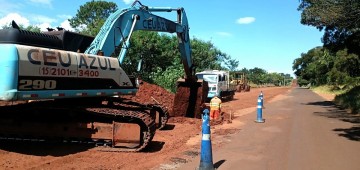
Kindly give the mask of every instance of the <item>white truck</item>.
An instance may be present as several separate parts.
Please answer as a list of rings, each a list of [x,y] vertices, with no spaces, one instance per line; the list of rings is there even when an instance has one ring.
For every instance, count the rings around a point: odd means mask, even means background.
[[[230,78],[229,71],[215,70],[207,70],[200,72],[196,73],[197,78],[208,82],[209,90],[207,97],[209,99],[213,98],[216,94],[220,98],[222,98],[233,99],[236,89],[236,85],[230,84]]]

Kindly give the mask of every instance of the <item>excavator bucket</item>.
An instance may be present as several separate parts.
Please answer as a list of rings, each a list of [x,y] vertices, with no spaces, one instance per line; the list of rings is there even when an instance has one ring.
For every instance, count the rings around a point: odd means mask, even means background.
[[[206,81],[200,80],[195,81],[191,81],[184,79],[179,79],[177,82],[177,90],[175,95],[174,102],[173,111],[171,116],[180,117],[186,117],[201,118],[201,117],[203,106],[207,97],[208,91],[209,89],[208,84]]]

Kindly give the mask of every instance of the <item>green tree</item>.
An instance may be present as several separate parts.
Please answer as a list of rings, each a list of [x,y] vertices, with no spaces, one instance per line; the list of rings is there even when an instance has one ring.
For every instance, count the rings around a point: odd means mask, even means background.
[[[155,73],[153,79],[154,82],[164,88],[172,92],[175,92],[176,90],[176,83],[179,78],[183,77],[184,73],[182,65],[180,63],[180,58],[176,58],[175,60],[174,58],[173,64],[168,67],[164,70],[158,69]]]
[[[343,50],[339,50],[336,54],[333,67],[330,73],[327,74],[331,77],[329,78],[332,82],[330,83],[336,85],[346,84],[353,85],[358,84],[360,83],[359,79],[360,75],[360,60],[358,55],[354,54],[349,54],[346,48]]]
[[[317,47],[310,50],[306,53],[301,54],[301,57],[294,60],[293,65],[293,70],[295,70],[295,74],[298,78],[302,77],[301,78],[306,80],[313,84],[319,85],[322,84],[326,84],[326,74],[331,68],[330,64],[328,63],[331,63],[330,58],[323,47]]]
[[[176,80],[181,77],[184,77],[184,68],[181,62],[181,57],[178,48],[178,41],[176,36],[170,36],[167,34],[158,34],[157,32],[141,31],[135,31],[131,39],[131,48],[129,48],[127,56],[122,66],[126,71],[128,73],[136,73],[137,65],[141,59],[142,63],[142,69],[138,74],[146,81],[157,84],[171,91],[175,91]],[[207,69],[225,69],[221,67],[221,63],[226,62],[232,58],[218,49],[211,43],[194,38],[190,40],[192,51],[192,60],[196,67],[198,72]]]
[[[184,69],[181,61],[181,57],[178,48],[178,40],[176,36],[165,34],[161,34],[157,32],[145,31],[135,31],[130,40],[130,47],[127,52],[125,59],[121,67],[129,74],[139,74],[146,81],[157,84],[168,89],[169,90],[174,91],[176,80],[180,77],[184,77]],[[83,25],[84,29],[80,32],[90,35],[96,35],[108,16],[117,9],[116,4],[103,1],[95,1],[93,0],[81,6],[76,16],[70,19],[70,25],[76,29],[80,30]],[[221,66],[226,65],[230,69],[237,67],[238,62],[225,53],[220,50],[210,41],[204,41],[193,37],[190,41],[192,50],[192,57],[191,59],[199,72],[205,69],[228,69]],[[118,55],[119,51],[121,47],[118,47],[113,55]],[[138,66],[140,62],[141,69],[138,73]]]
[[[243,68],[239,70],[241,71],[239,72],[242,72],[246,74],[246,75],[250,73],[250,72],[247,68]]]
[[[314,55],[314,53],[310,51],[294,61],[293,66],[296,75],[303,80],[308,81],[313,84],[318,85],[326,84],[337,85],[347,84],[354,85],[358,84],[360,79],[360,67],[359,63],[360,49],[360,1],[356,0],[301,0],[298,10],[302,11],[301,18],[301,23],[307,25],[313,26],[325,33],[322,39],[325,47],[319,51],[319,53]]]
[[[297,82],[299,86],[305,86],[309,84],[310,82],[308,80],[302,79],[300,76],[298,79],[297,77]]]
[[[313,26],[319,29],[324,31],[323,42],[325,46],[333,51],[342,50],[340,49],[348,48],[350,53],[351,52],[358,54],[360,54],[360,24],[359,20],[360,16],[360,0],[302,0],[297,10],[302,11],[301,18],[301,23],[307,25]]]
[[[261,84],[265,83],[264,76],[268,73],[265,70],[257,67],[256,67],[252,69],[249,69],[249,76],[248,76],[250,81],[256,84]]]
[[[191,40],[192,55],[194,63],[196,64],[197,70],[198,71],[202,71],[208,69],[218,69],[218,70],[222,69],[221,64],[228,56],[217,48],[215,47],[213,43],[209,41],[205,41],[198,39],[194,37]]]
[[[111,13],[115,12],[118,8],[115,2],[97,1],[93,0],[89,2],[87,2],[83,5],[81,5],[77,12],[76,16],[69,19],[70,25],[78,31],[82,33],[87,35],[96,36],[102,26]]]
[[[303,53],[300,58],[295,59],[293,65],[293,70],[295,70],[295,73],[299,79],[305,80],[314,85],[322,85],[326,84],[335,85],[350,84],[352,85],[358,83],[358,77],[360,77],[360,60],[358,55],[352,53],[348,53],[348,49],[340,50],[335,54],[331,54],[326,48],[318,47],[308,51],[307,53]]]
[[[268,81],[265,83],[275,84],[273,85],[280,86],[278,85],[283,84],[284,76],[280,75],[282,74],[276,73],[269,73],[268,75],[267,73]]]
[[[239,61],[235,59],[230,59],[226,61],[225,60],[225,65],[228,70],[231,71],[236,71],[237,68],[239,64]]]
[[[25,28],[24,29],[29,31],[36,32],[41,32],[41,29],[37,26],[30,25]]]
[[[155,72],[164,71],[170,66],[174,64],[174,58],[180,58],[180,52],[179,54],[178,47],[176,37],[163,34],[161,35],[156,32],[146,31],[135,31],[131,39],[131,45],[128,50],[127,55],[122,66],[126,71],[128,73],[132,73],[136,72],[138,65],[139,61],[141,61],[141,71],[139,72],[144,80],[153,83],[153,79]],[[178,61],[178,65],[180,65],[180,59]]]
[[[21,30],[25,30],[35,32],[39,32],[40,34],[41,30],[38,26],[30,25],[26,27],[24,27],[24,26],[20,24],[21,25],[17,25],[19,26]],[[2,29],[5,29],[12,28],[12,26],[10,22],[8,25],[4,25],[3,24]]]

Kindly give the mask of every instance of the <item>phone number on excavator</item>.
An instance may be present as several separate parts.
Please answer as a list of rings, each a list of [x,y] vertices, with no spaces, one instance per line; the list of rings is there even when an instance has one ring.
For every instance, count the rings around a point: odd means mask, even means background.
[[[63,68],[45,67],[40,67],[39,71],[40,75],[42,75],[49,76],[47,75],[54,76],[61,76],[82,77],[98,77],[99,75],[99,71],[89,70],[78,70],[78,72],[75,70],[67,69]]]

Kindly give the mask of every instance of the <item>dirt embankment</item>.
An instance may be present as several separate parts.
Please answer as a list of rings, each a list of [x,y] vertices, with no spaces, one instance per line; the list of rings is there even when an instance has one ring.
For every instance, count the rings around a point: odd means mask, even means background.
[[[142,84],[140,85],[138,93],[133,97],[129,98],[132,100],[136,102],[143,103],[160,104],[164,106],[169,109],[170,113],[173,107],[173,103],[175,95],[174,94],[167,91],[166,89],[162,88],[159,86],[142,81]]]
[[[181,117],[171,117],[168,126],[163,130],[158,130],[155,135],[154,139],[145,151],[136,153],[99,152],[94,146],[74,144],[59,144],[33,143],[27,144],[14,142],[8,143],[0,143],[0,169],[126,169],[175,169],[177,164],[183,163],[193,156],[198,155],[200,150],[201,119]],[[219,144],[218,139],[231,133],[236,133],[241,125],[241,115],[247,114],[255,111],[258,96],[262,90],[265,96],[265,104],[271,100],[276,100],[282,94],[289,92],[289,88],[263,88],[259,89],[253,89],[249,92],[241,93],[236,93],[233,101],[224,101],[223,106],[223,111],[225,116],[224,121],[217,124],[212,127],[212,133],[217,134],[213,141],[214,148]],[[141,87],[139,92],[133,99],[134,101],[150,103],[161,103],[171,109],[174,98],[174,95],[159,87],[150,84],[146,84]],[[231,116],[233,123],[229,120]]]

